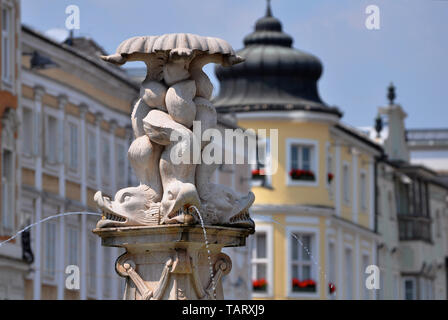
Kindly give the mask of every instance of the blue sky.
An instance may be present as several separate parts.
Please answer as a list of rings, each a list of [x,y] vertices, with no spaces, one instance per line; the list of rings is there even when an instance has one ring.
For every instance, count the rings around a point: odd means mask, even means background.
[[[344,111],[343,121],[355,126],[372,125],[378,107],[386,104],[386,88],[392,80],[397,88],[397,102],[401,104],[408,114],[406,124],[408,128],[421,128],[448,127],[448,105],[447,101],[448,83],[448,1],[438,0],[272,0],[273,14],[282,21],[284,31],[294,37],[293,46],[318,56],[324,64],[324,71],[319,84],[321,97],[328,105],[335,105]],[[134,35],[153,35],[175,32],[187,32],[219,37],[229,41],[235,49],[242,49],[244,36],[252,31],[256,20],[265,14],[266,0],[166,0],[162,1],[144,0],[22,0],[22,22],[42,32],[56,28],[64,28],[66,19],[65,8],[71,4],[79,5],[82,28],[74,34],[91,37],[112,54],[121,41]],[[379,6],[381,21],[380,30],[369,30],[365,27],[366,7],[372,4]],[[209,66],[206,70],[217,88],[218,84],[213,72],[213,68]]]

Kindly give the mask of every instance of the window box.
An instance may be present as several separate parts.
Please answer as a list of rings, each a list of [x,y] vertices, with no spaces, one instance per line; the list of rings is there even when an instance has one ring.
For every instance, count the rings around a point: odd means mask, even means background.
[[[267,292],[267,282],[264,278],[260,278],[262,279],[253,280],[253,291],[256,292],[264,293]]]
[[[264,180],[265,178],[265,170],[263,169],[256,169],[252,170],[252,179],[255,180]]]
[[[327,179],[329,185],[331,183],[334,177],[335,176],[331,173],[328,173],[327,175]]]
[[[292,180],[311,181],[315,181],[315,176],[313,172],[309,170],[293,169],[291,170],[290,170],[289,174]]]
[[[295,292],[316,292],[316,283],[314,280],[310,279],[309,279],[302,281],[296,278],[293,278],[292,281],[292,291]]]

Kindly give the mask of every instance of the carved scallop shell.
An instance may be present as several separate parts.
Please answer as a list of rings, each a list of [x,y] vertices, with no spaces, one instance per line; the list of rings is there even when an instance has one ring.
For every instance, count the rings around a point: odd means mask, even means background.
[[[188,56],[192,57],[195,53],[202,53],[208,55],[216,55],[225,57],[225,63],[231,65],[243,61],[243,59],[235,54],[234,50],[228,42],[219,38],[201,36],[187,33],[175,33],[171,34],[166,34],[159,36],[139,36],[128,39],[122,42],[118,47],[115,54],[107,56],[100,57],[106,61],[117,64],[123,64],[128,61],[133,60],[144,60],[161,53],[171,53],[175,52],[181,56]]]
[[[183,48],[215,54],[217,53],[227,55],[236,55],[230,44],[226,41],[218,38],[201,36],[187,33],[174,33],[172,34],[166,34],[159,36],[139,36],[128,39],[122,42],[117,49],[116,53],[121,54],[147,53],[151,54],[160,51],[170,51],[177,48]]]

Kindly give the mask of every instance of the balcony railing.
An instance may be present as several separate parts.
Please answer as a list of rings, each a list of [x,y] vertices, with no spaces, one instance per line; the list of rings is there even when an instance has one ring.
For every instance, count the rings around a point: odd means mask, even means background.
[[[399,236],[400,240],[420,240],[428,242],[431,242],[431,221],[429,218],[420,216],[410,216],[398,215],[399,229]]]

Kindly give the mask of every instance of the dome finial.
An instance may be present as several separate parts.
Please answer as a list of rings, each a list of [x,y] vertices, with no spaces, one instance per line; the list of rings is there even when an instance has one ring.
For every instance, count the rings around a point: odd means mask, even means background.
[[[375,130],[377,134],[376,138],[380,138],[381,136],[381,132],[383,128],[383,122],[381,117],[379,113],[375,119]]]
[[[267,6],[266,13],[266,17],[272,17],[271,3],[270,5],[271,0],[267,0]]]
[[[394,101],[396,97],[395,91],[395,87],[392,82],[391,83],[388,88],[388,93],[387,97],[389,100],[390,105],[393,105],[394,103]]]

